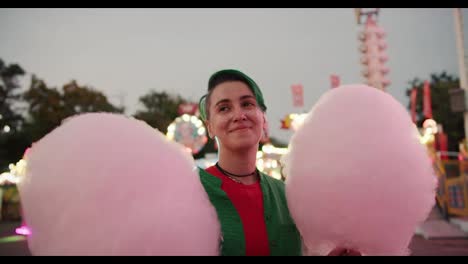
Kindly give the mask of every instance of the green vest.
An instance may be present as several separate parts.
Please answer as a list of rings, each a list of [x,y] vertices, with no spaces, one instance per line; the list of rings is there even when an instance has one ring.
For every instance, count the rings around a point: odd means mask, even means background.
[[[264,213],[264,217],[267,229],[270,253],[273,256],[301,255],[301,237],[289,213],[286,200],[284,188],[284,182],[280,181],[260,172],[260,183],[263,195]],[[221,188],[222,180],[199,168],[199,176],[212,204],[215,207],[221,226],[222,237],[221,242],[221,255],[245,255],[245,238],[241,219],[232,203],[225,192]]]

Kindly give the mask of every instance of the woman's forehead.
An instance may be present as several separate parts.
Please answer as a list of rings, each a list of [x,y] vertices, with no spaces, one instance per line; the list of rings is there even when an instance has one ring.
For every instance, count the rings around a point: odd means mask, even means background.
[[[226,99],[231,100],[237,99],[242,97],[249,96],[255,97],[253,93],[249,87],[244,83],[239,81],[233,81],[231,82],[225,82],[220,84],[215,87],[212,93],[211,98],[211,102],[216,104],[217,101]]]

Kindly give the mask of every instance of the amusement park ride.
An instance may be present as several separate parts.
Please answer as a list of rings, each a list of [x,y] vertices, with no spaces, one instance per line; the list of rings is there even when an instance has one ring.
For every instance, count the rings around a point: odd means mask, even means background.
[[[361,25],[361,17],[365,18],[363,30],[358,33],[358,38],[361,43],[359,49],[362,54],[361,63],[364,67],[362,71],[362,74],[365,80],[363,81],[368,85],[384,91],[387,86],[392,82],[385,77],[389,72],[389,68],[384,65],[388,60],[388,56],[385,52],[387,45],[385,39],[386,33],[382,27],[378,26],[377,21],[379,12],[379,8],[374,8],[370,9],[356,8],[355,12],[358,25]]]
[[[444,141],[443,133],[435,121],[431,119],[426,119],[423,124],[420,140],[422,144],[426,146],[428,154],[433,164],[434,172],[437,176],[438,180],[438,185],[436,195],[436,199],[437,205],[442,214],[446,218],[453,216],[468,216],[468,164],[467,145],[465,140],[459,143],[460,152],[455,152],[441,151],[440,147],[440,143]]]

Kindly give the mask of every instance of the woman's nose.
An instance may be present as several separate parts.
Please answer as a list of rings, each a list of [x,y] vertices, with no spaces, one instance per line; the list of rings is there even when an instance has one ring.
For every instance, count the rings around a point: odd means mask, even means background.
[[[237,121],[242,120],[246,120],[247,118],[246,116],[246,112],[242,109],[236,109],[234,112],[234,120]]]

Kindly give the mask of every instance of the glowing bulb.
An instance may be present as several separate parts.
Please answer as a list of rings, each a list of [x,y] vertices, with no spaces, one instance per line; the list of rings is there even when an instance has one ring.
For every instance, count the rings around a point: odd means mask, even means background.
[[[271,174],[272,177],[276,179],[279,179],[280,181],[281,177],[281,174],[277,171],[272,171]]]
[[[186,122],[189,122],[190,120],[190,116],[186,114],[183,114],[182,116],[182,120]]]
[[[198,128],[198,132],[197,130],[198,135],[200,135],[200,136],[205,134],[205,128],[203,127]]]
[[[269,154],[273,152],[273,148],[275,148],[270,144],[265,144],[264,146],[263,144],[262,150],[264,153]]]
[[[30,236],[31,234],[32,233],[30,228],[24,225],[23,226],[16,228],[15,231],[17,234],[26,236]]]
[[[272,160],[271,162],[271,166],[272,168],[276,168],[278,165],[277,160]]]
[[[263,157],[263,152],[262,151],[258,151],[256,155],[257,160],[258,159]]]
[[[264,160],[262,159],[258,159],[257,162],[257,166],[260,171],[263,171],[264,169]]]
[[[175,125],[174,124],[170,124],[167,129],[168,132],[174,132],[175,130]]]

